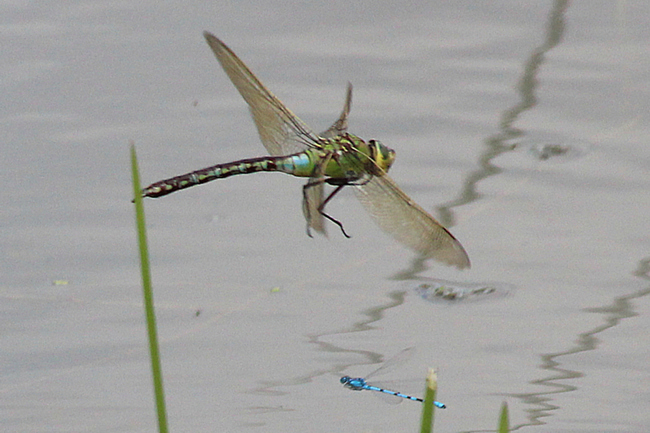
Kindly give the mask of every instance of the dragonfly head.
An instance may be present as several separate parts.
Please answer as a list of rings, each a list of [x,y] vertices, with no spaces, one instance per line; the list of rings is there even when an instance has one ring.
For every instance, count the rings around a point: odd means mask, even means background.
[[[384,145],[378,140],[369,140],[368,145],[370,147],[372,158],[377,166],[385,172],[387,172],[391,166],[395,159],[396,154],[394,150]]]
[[[351,377],[347,376],[343,376],[342,378],[341,376],[340,382],[343,384],[347,384],[351,379]]]

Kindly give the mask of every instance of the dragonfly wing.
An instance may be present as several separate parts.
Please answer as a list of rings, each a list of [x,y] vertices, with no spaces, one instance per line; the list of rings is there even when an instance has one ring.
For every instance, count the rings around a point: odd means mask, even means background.
[[[358,185],[355,189],[357,197],[382,230],[394,237],[397,241],[407,246],[426,258],[431,258],[460,269],[469,268],[470,262],[467,254],[461,244],[444,227],[400,189],[390,177],[385,174],[371,177],[369,181]]]
[[[370,378],[380,376],[395,370],[395,369],[408,361],[412,357],[416,350],[415,347],[411,347],[404,349],[386,361],[378,368],[365,376],[366,380]]]
[[[276,156],[292,154],[303,151],[307,148],[317,146],[319,142],[319,137],[284,105],[280,100],[271,93],[229,47],[209,32],[204,32],[204,36],[219,62],[241,95],[248,104],[262,142],[270,154]]]
[[[305,194],[303,202],[303,213],[308,225],[308,229],[310,228],[326,236],[326,227],[324,218],[319,210],[320,205],[323,201],[324,193],[324,184],[321,182],[312,186],[311,186],[305,190]],[[318,179],[312,178],[311,182]]]
[[[344,107],[339,117],[335,123],[330,126],[331,127],[319,135],[325,138],[334,138],[340,136],[346,132],[348,127],[348,118],[351,107],[352,99],[352,84],[348,83],[345,102]]]

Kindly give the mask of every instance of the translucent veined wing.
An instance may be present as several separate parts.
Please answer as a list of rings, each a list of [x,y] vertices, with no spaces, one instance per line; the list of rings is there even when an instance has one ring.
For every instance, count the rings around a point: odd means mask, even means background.
[[[324,198],[324,183],[320,183],[307,189],[305,199],[303,203],[303,213],[308,223],[308,227],[326,236],[326,226],[324,218],[318,209]],[[335,138],[347,132],[348,124],[348,118],[351,107],[352,99],[352,85],[348,82],[344,106],[338,119],[325,131],[320,134],[321,137],[328,138]]]
[[[412,249],[425,258],[431,258],[461,269],[470,267],[469,257],[462,246],[452,234],[401,190],[389,176],[385,174],[373,176],[366,182],[355,186],[356,196],[381,229],[392,236],[399,242]]]
[[[397,368],[405,363],[414,355],[415,351],[415,347],[411,347],[403,350],[384,362],[380,367],[365,376],[364,379],[368,380],[374,377],[381,376],[393,371]]]
[[[417,350],[413,347],[405,349],[386,361],[377,369],[365,376],[365,380],[367,385],[383,389],[390,392],[373,391],[374,395],[388,403],[393,404],[399,404],[405,399],[390,393],[391,392],[402,392],[406,383],[411,382],[414,384],[420,381],[406,381],[400,380],[376,381],[371,379],[385,375],[392,372],[408,361],[412,357]]]
[[[303,214],[307,222],[308,228],[327,236],[326,226],[324,218],[318,209],[324,198],[324,184],[320,183],[305,190],[305,195],[303,199]]]
[[[340,136],[346,132],[348,127],[348,117],[351,109],[352,99],[352,84],[348,82],[345,101],[344,106],[340,115],[338,119],[325,131],[319,135],[325,138],[334,138]]]
[[[248,105],[257,128],[260,138],[270,155],[277,156],[287,155],[303,151],[309,147],[318,147],[320,141],[318,136],[303,122],[297,117],[276,97],[269,91],[229,47],[209,32],[204,32],[204,37],[224,70]]]

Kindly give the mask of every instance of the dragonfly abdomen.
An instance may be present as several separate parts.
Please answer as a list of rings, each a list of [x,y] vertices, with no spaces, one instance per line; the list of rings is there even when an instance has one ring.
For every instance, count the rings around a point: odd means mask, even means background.
[[[374,386],[369,385],[365,385],[366,389],[374,391],[383,392],[383,393],[415,401],[423,402],[425,400],[423,400],[419,398],[400,393],[398,392],[385,389]]]
[[[246,159],[229,163],[219,164],[199,170],[154,183],[143,189],[142,194],[145,197],[157,198],[182,189],[235,175],[253,173],[263,171],[271,172],[277,171],[302,177],[310,177],[314,171],[315,165],[309,152],[302,152],[297,154],[286,156],[274,156]]]

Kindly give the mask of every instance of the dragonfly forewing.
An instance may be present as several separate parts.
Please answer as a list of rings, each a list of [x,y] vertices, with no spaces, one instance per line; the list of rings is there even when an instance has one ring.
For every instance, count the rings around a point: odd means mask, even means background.
[[[300,152],[310,147],[319,147],[320,138],[303,122],[296,116],[276,97],[271,93],[229,47],[209,32],[204,32],[204,36],[213,52],[224,70],[241,95],[248,104],[262,142],[270,154],[274,156],[286,155]]]
[[[461,269],[468,268],[470,264],[469,258],[463,247],[452,234],[401,190],[389,176],[385,174],[372,177],[369,181],[358,185],[355,189],[356,196],[381,229],[392,236],[401,243],[412,249],[425,258],[431,258]]]

